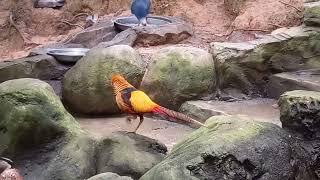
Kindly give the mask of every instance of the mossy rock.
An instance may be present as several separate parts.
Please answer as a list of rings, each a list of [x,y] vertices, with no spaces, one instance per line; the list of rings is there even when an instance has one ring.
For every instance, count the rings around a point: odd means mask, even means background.
[[[177,110],[183,102],[205,96],[212,93],[215,84],[214,65],[211,54],[201,49],[190,47],[183,47],[171,46],[173,47],[164,48],[154,54],[152,58],[152,63],[150,64],[141,84],[141,89],[145,91],[154,100],[158,103],[166,107]]]
[[[104,139],[99,143],[97,158],[97,173],[109,172],[116,173],[122,176],[129,176],[135,179],[139,178],[150,169],[155,165],[161,161],[164,157],[167,151],[165,145],[153,139],[140,135],[132,133],[124,132],[114,132],[111,136]]]
[[[26,148],[32,147],[51,140],[68,132],[76,131],[80,129],[77,122],[75,120],[64,108],[58,96],[54,92],[50,85],[42,81],[35,79],[23,78],[25,79],[10,80],[0,84],[0,143],[1,141],[0,150],[0,154],[6,153],[7,154],[14,154]]]
[[[139,85],[144,74],[145,70],[145,66],[141,57],[132,47],[125,45],[117,45],[106,48],[99,48],[89,51],[86,56],[78,61],[76,65],[67,72],[63,80],[63,98],[70,109],[80,113],[95,114],[109,114],[118,113],[119,111],[115,101],[111,84],[111,75],[114,73],[120,73],[131,83],[135,86]]]
[[[313,6],[315,7],[306,8],[306,10],[304,12],[304,23],[308,26],[320,26],[320,6]]]
[[[206,124],[209,128],[201,128],[195,131],[175,146],[170,154],[162,161],[140,178],[140,180],[149,180],[153,179],[162,180],[171,180],[222,179],[272,179],[276,180],[285,179],[290,179],[295,172],[294,165],[291,165],[291,151],[289,143],[289,135],[278,126],[268,123],[256,122],[244,117],[232,116],[215,116],[207,120]]]
[[[223,71],[217,75],[221,81],[220,88],[224,89],[229,88],[236,88],[241,89],[243,93],[251,95],[267,95],[265,90],[269,81],[269,77],[273,74],[277,73],[319,68],[320,59],[318,55],[320,47],[320,33],[315,31],[306,31],[303,26],[299,27],[294,27],[282,32],[268,36],[262,39],[257,39],[252,41],[239,43],[215,42],[210,45],[210,51],[216,58],[219,63],[220,71]]]
[[[280,119],[282,123],[283,128],[289,129],[299,133],[303,135],[307,138],[316,139],[320,137],[320,92],[300,90],[296,90],[294,91],[290,91],[285,93],[281,96],[279,100],[280,112]]]
[[[24,78],[24,79],[9,80],[0,84],[0,156],[6,156],[12,158],[15,163],[15,167],[18,168],[25,179],[30,179],[45,180],[49,179],[54,180],[70,180],[83,179],[93,176],[96,170],[94,165],[95,147],[96,142],[87,135],[80,127],[78,123],[65,109],[59,98],[54,92],[50,85],[45,82],[35,79]]]

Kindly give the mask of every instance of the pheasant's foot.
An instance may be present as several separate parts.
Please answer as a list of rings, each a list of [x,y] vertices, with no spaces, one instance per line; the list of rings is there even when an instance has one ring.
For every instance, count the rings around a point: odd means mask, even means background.
[[[126,117],[126,119],[127,123],[131,123],[133,119],[134,120],[138,117],[135,115],[130,115]]]

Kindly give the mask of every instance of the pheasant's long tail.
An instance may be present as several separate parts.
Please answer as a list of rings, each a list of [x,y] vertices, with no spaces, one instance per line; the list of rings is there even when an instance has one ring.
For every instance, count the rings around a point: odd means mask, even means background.
[[[187,116],[187,115],[181,113],[168,109],[161,106],[159,106],[155,108],[151,111],[154,113],[162,114],[163,115],[176,119],[184,121],[191,123],[193,123],[197,124],[201,126],[208,127],[202,123],[197,121],[197,120],[192,119],[192,118]]]

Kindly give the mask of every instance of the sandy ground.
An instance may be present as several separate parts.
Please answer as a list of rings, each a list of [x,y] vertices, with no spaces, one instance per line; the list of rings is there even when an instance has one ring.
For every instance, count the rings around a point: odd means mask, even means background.
[[[170,149],[179,141],[181,140],[188,134],[195,130],[188,126],[158,119],[146,118],[138,130],[137,133],[151,138],[156,139],[163,143]],[[107,118],[76,118],[80,123],[82,128],[90,132],[91,135],[96,138],[101,138],[105,136],[109,135],[113,132],[118,131],[133,131],[140,120],[136,120],[129,124],[126,121],[125,117],[109,117]]]
[[[252,118],[257,121],[270,122],[279,125],[281,124],[279,120],[279,110],[272,106],[277,102],[271,99],[254,99],[256,100],[251,100],[235,102],[222,102],[216,101],[210,103],[214,109],[222,111],[230,115],[237,115],[246,116]],[[158,119],[149,118],[145,118],[137,133],[151,138],[156,139],[165,144],[168,147],[169,151],[173,146],[184,138],[193,131],[196,130],[188,126],[167,121]],[[124,116],[120,117],[104,117],[98,118],[76,117],[76,118],[80,123],[81,127],[89,132],[93,137],[97,138],[101,138],[105,136],[109,135],[113,132],[118,131],[132,131],[137,126],[138,120],[134,121],[130,124],[127,123]]]

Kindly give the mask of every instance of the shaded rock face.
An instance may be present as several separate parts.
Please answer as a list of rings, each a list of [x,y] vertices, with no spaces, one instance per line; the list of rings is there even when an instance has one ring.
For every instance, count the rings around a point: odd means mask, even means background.
[[[179,111],[197,120],[204,121],[213,116],[222,115],[245,115],[257,121],[267,122],[275,124],[281,126],[280,118],[280,113],[278,109],[274,108],[273,106],[277,101],[273,99],[261,98],[255,98],[255,99],[236,101],[232,102],[220,101],[200,101],[202,100],[194,101],[187,101],[180,107]]]
[[[154,100],[161,105],[177,110],[183,102],[203,96],[204,96],[212,92],[215,80],[213,60],[210,54],[204,50],[192,47],[177,47],[173,46],[173,47],[164,48],[154,54],[141,84],[141,88]]]
[[[163,159],[168,149],[161,143],[155,140],[137,134],[124,132],[115,132],[109,137],[105,139],[100,142],[98,147],[97,162],[97,173],[107,172],[111,172],[116,173],[122,176],[129,176],[135,179],[139,178],[146,172]]]
[[[320,3],[318,2],[314,3],[310,3],[311,6],[309,7],[305,7],[304,16],[304,20],[303,20],[306,25],[309,26],[315,26],[319,27],[320,25]]]
[[[34,6],[36,8],[58,8],[63,6],[65,2],[65,0],[33,0]]]
[[[170,154],[162,161],[141,177],[141,180],[158,179],[156,180],[193,179],[280,179],[291,179],[302,173],[295,170],[299,166],[303,167],[303,164],[291,164],[291,151],[289,135],[279,127],[275,125],[267,123],[256,122],[249,119],[245,119],[235,116],[218,116],[208,119],[206,123],[210,129],[202,128],[195,131],[184,140],[175,146]],[[313,174],[309,174],[304,172],[306,178],[313,179]]]
[[[37,55],[39,56],[35,56],[24,58],[18,59],[11,61],[0,62],[0,82],[4,82],[4,81],[13,79],[22,78],[36,78],[44,80],[48,80],[61,79],[66,71],[68,71],[70,67],[59,64],[52,56],[44,55]]]
[[[235,16],[238,16],[243,8],[245,4],[245,2],[248,0],[236,0],[238,1],[232,0],[224,0],[224,4],[228,12],[231,12],[229,13]]]
[[[73,110],[79,113],[106,114],[118,113],[119,111],[114,98],[111,82],[111,75],[114,73],[120,73],[131,83],[135,86],[138,86],[145,71],[145,65],[139,54],[132,48],[126,45],[117,45],[106,48],[94,49],[88,52],[86,56],[79,60],[65,75],[63,82],[63,98],[69,107]]]
[[[287,92],[280,97],[279,102],[281,116],[280,119],[282,123],[283,128],[293,131],[302,135],[308,139],[320,139],[320,92],[297,90],[293,91]]]
[[[132,178],[125,176],[120,176],[117,174],[108,172],[106,173],[102,173],[94,176],[86,180],[132,180]]]
[[[95,172],[95,141],[89,138],[81,129],[79,125],[75,120],[64,108],[58,96],[55,95],[52,88],[45,82],[35,79],[24,78],[20,79],[7,81],[0,84],[0,143],[0,156],[10,157],[15,163],[15,167],[19,170],[26,180],[41,180],[54,179],[67,180],[84,179],[93,176]]]
[[[96,142],[85,134],[79,133],[81,134],[75,134],[55,139],[49,143],[44,144],[25,151],[15,156],[14,160],[18,169],[19,169],[25,180],[49,180],[71,180],[86,179],[93,176],[96,172],[95,159],[95,154]]]
[[[1,107],[0,112],[0,141],[2,142],[0,146],[0,154],[4,153],[13,154],[25,148],[31,147],[51,140],[62,134],[66,131],[66,127],[70,122],[70,127],[78,127],[77,123],[69,113],[64,108],[58,97],[54,93],[52,88],[47,83],[34,79],[19,79],[17,80],[10,80],[0,84],[0,95],[1,93],[0,103]]]
[[[137,39],[135,41],[135,45],[143,46],[147,46],[151,45],[152,46],[166,44],[175,44],[190,37],[193,33],[192,26],[181,20],[177,18],[171,17],[165,17],[172,21],[170,24],[160,25],[155,26],[151,25],[142,27],[140,26],[132,28],[135,30],[135,31],[137,35]]]
[[[64,43],[70,44],[68,43],[76,44],[80,44],[87,48],[91,48],[99,44],[99,43],[112,40],[116,35],[117,33],[115,29],[114,28],[113,22],[109,20],[105,21],[103,21],[96,24],[86,29],[72,37]]]
[[[270,80],[268,83],[267,87],[268,97],[276,98],[277,99],[284,93],[288,91],[299,90],[303,90],[316,91],[320,92],[320,69],[313,69],[311,70],[307,70],[292,72],[288,72],[276,74],[270,76]]]
[[[273,34],[257,40],[240,43],[211,43],[210,51],[215,57],[220,66],[220,72],[218,75],[221,82],[219,86],[223,88],[238,88],[247,94],[260,95],[267,95],[266,86],[269,81],[269,76],[276,73],[289,72],[302,70],[319,68],[320,63],[319,55],[320,34],[314,31],[305,32],[306,29],[302,27],[294,27],[282,32]]]

